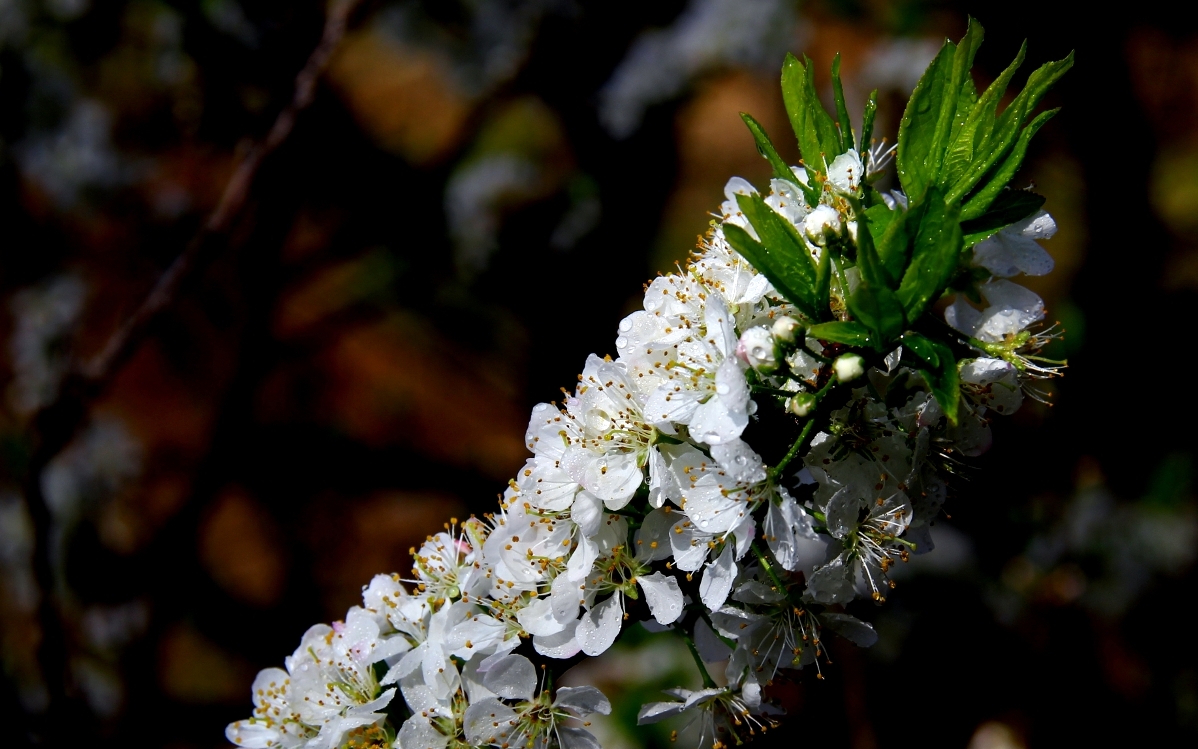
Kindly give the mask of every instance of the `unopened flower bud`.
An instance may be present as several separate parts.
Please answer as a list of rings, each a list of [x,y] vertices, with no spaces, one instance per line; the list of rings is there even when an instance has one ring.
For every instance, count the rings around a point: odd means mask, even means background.
[[[773,336],[778,340],[785,343],[792,343],[796,338],[796,330],[800,328],[800,324],[792,318],[788,317],[782,317],[775,321],[771,329]]]
[[[839,236],[842,229],[842,223],[839,213],[831,207],[826,205],[819,205],[806,218],[804,222],[804,230],[808,238],[818,246],[824,246],[830,236]]]
[[[817,398],[812,393],[799,393],[791,398],[790,405],[790,409],[793,414],[800,417],[806,417],[815,409],[818,404]]]
[[[840,355],[833,364],[834,371],[837,377],[840,382],[849,382],[863,375],[865,370],[865,363],[863,358],[859,355],[851,353]]]
[[[778,367],[775,352],[775,339],[769,330],[761,326],[748,329],[741,337],[737,346],[737,356],[753,368],[762,372],[772,372]]]

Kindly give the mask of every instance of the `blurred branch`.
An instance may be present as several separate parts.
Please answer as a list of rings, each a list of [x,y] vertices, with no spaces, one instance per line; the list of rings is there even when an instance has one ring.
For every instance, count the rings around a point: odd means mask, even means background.
[[[350,16],[359,0],[333,0],[329,6],[320,40],[295,79],[293,97],[277,117],[264,139],[247,151],[238,162],[216,206],[192,240],[157,281],[135,311],[107,341],[97,356],[76,366],[64,382],[56,400],[41,409],[33,418],[31,429],[33,448],[25,476],[25,495],[35,532],[34,572],[42,594],[39,604],[39,624],[42,630],[37,656],[50,701],[44,716],[44,733],[54,733],[66,729],[68,691],[69,641],[57,600],[57,587],[51,539],[53,520],[42,491],[41,474],[50,461],[68,445],[86,421],[89,404],[105,390],[122,366],[144,342],[158,317],[174,304],[186,282],[206,266],[213,256],[217,239],[227,235],[246,206],[255,181],[265,160],[289,139],[300,113],[313,103],[318,82],[345,33]]]

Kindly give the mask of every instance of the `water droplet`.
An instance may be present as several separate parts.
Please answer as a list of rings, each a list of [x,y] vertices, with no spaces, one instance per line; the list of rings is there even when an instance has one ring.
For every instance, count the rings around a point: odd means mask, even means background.
[[[619,326],[620,332],[629,332],[632,328],[632,323],[629,318],[625,318],[620,322]]]
[[[628,345],[628,341],[626,337],[620,336],[616,341],[616,345],[618,349],[623,349]]]

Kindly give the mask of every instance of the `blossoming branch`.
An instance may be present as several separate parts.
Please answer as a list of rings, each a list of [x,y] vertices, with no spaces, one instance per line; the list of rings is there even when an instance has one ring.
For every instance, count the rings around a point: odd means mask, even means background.
[[[1065,364],[1040,355],[1057,330],[1045,325],[1042,299],[1009,278],[1051,272],[1053,261],[1037,242],[1056,231],[1039,195],[1010,187],[1034,134],[1056,111],[1034,112],[1043,95],[1071,66],[1072,57],[1039,67],[1000,113],[999,105],[1025,51],[982,93],[969,73],[983,29],[974,21],[959,44],[946,42],[911,95],[893,149],[873,142],[876,91],[854,133],[833,62],[834,115],[817,98],[812,63],[786,58],[781,89],[803,159],[799,167],[786,164],[756,120],[744,118],[774,174],[767,187],[731,178],[720,211],[688,265],[647,285],[642,309],[620,322],[614,357],[591,356],[564,401],[535,406],[525,438],[532,456],[508,486],[494,515],[451,522],[414,552],[409,574],[377,575],[342,621],[310,628],[283,668],[264,669],[253,684],[254,713],[226,729],[229,740],[246,747],[394,746],[409,749],[481,746],[580,749],[598,747],[585,718],[612,710],[608,699],[594,686],[558,687],[555,682],[578,658],[604,653],[630,625],[671,630],[687,642],[703,687],[677,690],[639,710],[641,724],[687,714],[690,741],[704,748],[742,743],[781,719],[764,688],[794,669],[823,669],[829,631],[866,647],[877,638],[871,626],[844,611],[853,599],[886,600],[891,566],[932,549],[929,528],[947,497],[958,465],[990,447],[990,418],[1013,413]],[[900,189],[882,193],[875,186],[893,159]]]

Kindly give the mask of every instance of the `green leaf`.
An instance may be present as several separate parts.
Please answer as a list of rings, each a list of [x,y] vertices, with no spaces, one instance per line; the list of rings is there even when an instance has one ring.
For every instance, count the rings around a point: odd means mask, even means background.
[[[832,275],[831,270],[831,253],[825,250],[821,252],[816,267],[815,304],[823,317],[829,309],[830,297],[830,288]]]
[[[808,291],[813,291],[815,287],[816,275],[815,263],[803,239],[790,221],[781,216],[767,205],[761,195],[737,195],[738,205],[749,220],[769,253],[794,265],[794,273],[803,280]]]
[[[853,146],[852,130],[847,110],[840,74],[841,55],[837,53],[833,60],[831,72],[837,119],[837,131],[839,138],[839,153],[844,153]]]
[[[970,114],[976,106],[978,99],[976,89],[971,76],[967,76],[958,95],[958,99],[949,138],[949,144],[955,143],[958,133],[968,120]]]
[[[857,263],[865,282],[878,287],[893,288],[898,277],[890,275],[880,259],[874,243],[868,220],[858,222],[858,227],[856,240],[857,248]],[[856,199],[849,199],[857,215],[868,215],[868,211]]]
[[[940,361],[939,356],[933,341],[918,333],[908,332],[903,337],[903,345],[921,361],[924,368],[938,368]]]
[[[962,232],[959,222],[960,208],[957,204],[949,205],[945,204],[942,190],[934,188],[927,193],[925,212],[921,218],[912,249],[911,260],[904,273],[898,291],[898,296],[902,303],[908,320],[917,321],[930,303],[939,297],[955,270],[962,247]]]
[[[924,201],[917,200],[906,210],[897,205],[893,211],[888,209],[884,203],[877,204],[866,211],[866,222],[870,227],[879,258],[891,279],[901,279],[911,256],[911,245],[923,213]],[[876,223],[881,230],[874,229]]]
[[[958,200],[972,191],[976,194],[984,193],[992,199],[1013,177],[1026,152],[1027,144],[1035,133],[1052,115],[1042,114],[1024,126],[1024,122],[1047,91],[1072,65],[1073,53],[1060,61],[1045,64],[1032,73],[1024,89],[996,119],[986,143],[978,149],[972,161],[949,191],[949,200]],[[1020,149],[1020,142],[1023,148],[1015,162],[1006,172],[1009,176],[1001,183],[994,180],[995,165],[1002,161],[1005,167],[1010,161],[1009,155]],[[976,217],[973,211],[984,211],[988,204],[973,207],[964,214],[967,219]],[[968,198],[965,202],[969,203],[974,199]]]
[[[1011,79],[1025,59],[1027,45],[1025,41],[1015,59],[991,85],[967,114],[966,118],[959,128],[955,128],[953,139],[946,153],[943,166],[941,183],[953,186],[949,194],[949,200],[957,200],[971,189],[977,178],[970,180],[966,172],[977,155],[988,154],[991,145],[990,138],[994,128],[997,107]]]
[[[901,333],[905,321],[903,306],[894,292],[885,286],[876,286],[863,281],[847,300],[849,309],[857,319],[875,333],[873,341],[875,347],[883,347]]]
[[[977,98],[970,74],[974,57],[983,40],[984,32],[982,26],[970,16],[966,33],[954,51],[951,74],[946,84],[934,135],[928,154],[930,173],[937,185],[943,183],[940,174],[954,124],[958,123],[958,112],[965,106],[970,106]]]
[[[869,329],[857,322],[828,322],[812,326],[807,330],[808,335],[819,340],[833,342],[858,347],[866,347],[871,345],[872,339]]]
[[[934,172],[929,163],[929,156],[935,135],[937,120],[945,94],[946,83],[951,75],[952,59],[956,46],[947,41],[922,76],[906,106],[899,128],[896,155],[896,168],[902,188],[909,195],[919,195],[932,183]]]
[[[795,279],[771,261],[770,255],[764,246],[740,227],[726,222],[723,227],[726,238],[731,246],[755,268],[769,279],[775,290],[804,313],[817,319],[809,303],[809,295],[798,286],[794,285]]]
[[[900,124],[896,162],[901,185],[908,195],[919,195],[930,185],[937,183],[944,155],[963,95],[968,102],[972,87],[969,72],[975,54],[982,41],[983,31],[981,25],[971,18],[966,34],[957,46],[947,40],[920,80],[908,103]]]
[[[958,417],[960,394],[960,380],[955,357],[950,347],[941,342],[924,338],[933,349],[937,360],[937,365],[920,368],[920,372],[931,389],[934,396],[951,424],[955,426],[958,422]]]
[[[805,65],[789,53],[784,62],[782,72],[782,91],[786,110],[797,139],[804,165],[809,171],[821,174],[826,174],[826,163],[840,153],[839,140],[834,123],[821,104],[814,85],[813,70],[810,61]]]
[[[1043,196],[1024,190],[1013,190],[1008,188],[1000,192],[985,213],[978,218],[962,222],[962,229],[964,236],[964,247],[968,248],[987,238],[1000,230],[1029,216],[1041,208],[1045,201]]]
[[[1031,140],[1041,127],[1060,110],[1052,109],[1041,113],[1024,128],[1014,146],[1005,160],[989,175],[984,180],[974,195],[965,201],[961,214],[961,220],[966,221],[980,217],[997,197],[1007,186],[1021,165]]]
[[[739,114],[753,136],[759,153],[771,164],[775,177],[793,182],[797,182],[796,178],[789,166],[779,155],[768,136],[762,127],[751,115],[743,112]]]
[[[816,267],[805,245],[792,225],[766,205],[760,195],[737,195],[739,207],[757,233],[760,241],[754,239],[746,232],[735,225],[725,224],[725,235],[736,250],[769,279],[778,291],[811,319],[818,320],[824,307],[817,306],[817,288]]]
[[[876,88],[870,95],[865,105],[863,116],[863,125],[861,134],[858,143],[857,149],[860,154],[864,154],[871,145],[875,120],[876,118],[878,95],[878,91]]]

